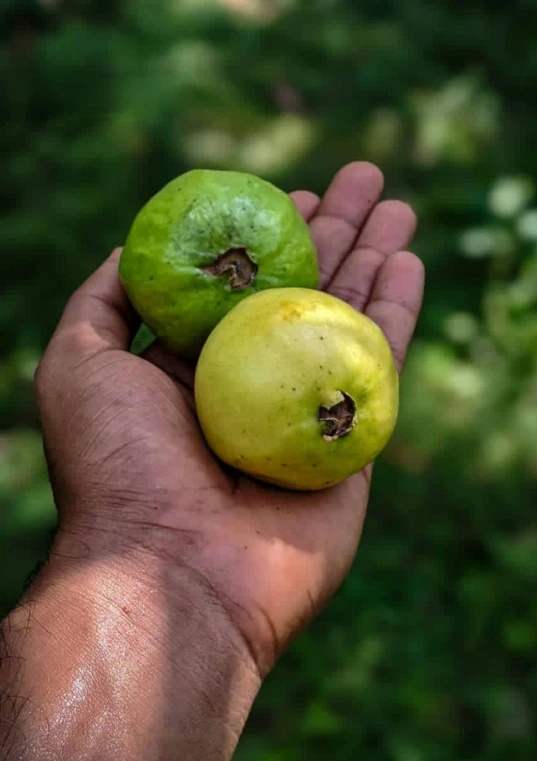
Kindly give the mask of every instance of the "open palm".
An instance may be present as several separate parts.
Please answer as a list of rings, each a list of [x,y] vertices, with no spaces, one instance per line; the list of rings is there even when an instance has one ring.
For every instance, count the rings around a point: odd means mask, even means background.
[[[60,536],[87,537],[111,532],[121,535],[125,551],[149,553],[161,563],[185,567],[209,587],[248,643],[262,673],[267,670],[280,652],[339,586],[354,558],[367,505],[371,468],[325,492],[298,494],[271,488],[221,466],[208,449],[197,424],[192,395],[193,367],[153,345],[140,358],[127,351],[137,322],[118,278],[118,249],[72,297],[38,371],[37,386],[50,471],[60,515]],[[409,207],[397,201],[379,201],[383,184],[381,172],[369,163],[354,163],[339,171],[322,201],[309,192],[296,192],[292,197],[309,223],[319,254],[323,289],[353,305],[377,322],[389,340],[400,371],[422,302],[423,268],[417,257],[405,251],[415,231],[415,216]]]

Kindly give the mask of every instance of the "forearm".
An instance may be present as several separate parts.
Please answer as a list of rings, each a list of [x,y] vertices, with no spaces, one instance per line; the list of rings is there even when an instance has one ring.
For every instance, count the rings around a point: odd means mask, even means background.
[[[97,561],[54,558],[29,591],[20,607],[4,621],[0,673],[0,758],[29,761],[98,759],[151,760],[220,761],[231,758],[260,682],[248,649],[209,592],[176,567],[173,579],[163,577],[158,559],[145,558],[141,574],[139,562],[127,554]]]

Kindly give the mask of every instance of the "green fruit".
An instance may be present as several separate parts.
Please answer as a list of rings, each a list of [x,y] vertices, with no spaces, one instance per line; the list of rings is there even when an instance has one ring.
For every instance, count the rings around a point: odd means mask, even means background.
[[[264,180],[244,173],[194,170],[173,180],[154,196],[138,214],[129,233],[120,261],[120,276],[131,302],[143,320],[170,350],[187,357],[196,357],[209,334],[227,312],[246,297],[264,289],[293,286],[318,287],[319,276],[316,253],[307,225],[288,195]]]
[[[235,307],[217,326],[205,344],[197,366],[195,388],[197,412],[207,442],[217,456],[226,463],[261,480],[294,490],[318,490],[339,483],[360,470],[377,456],[389,440],[397,419],[399,382],[389,345],[380,328],[368,318],[335,297],[313,290],[291,288],[272,290],[254,295]]]

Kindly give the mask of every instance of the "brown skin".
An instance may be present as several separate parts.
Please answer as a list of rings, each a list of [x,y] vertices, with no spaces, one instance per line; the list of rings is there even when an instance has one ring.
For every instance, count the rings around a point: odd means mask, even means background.
[[[354,558],[367,506],[371,467],[337,488],[314,494],[290,494],[223,469],[207,448],[196,423],[192,394],[193,368],[153,345],[141,358],[127,352],[137,322],[118,279],[118,249],[71,298],[37,372],[37,389],[49,466],[60,518],[50,558],[17,610],[3,624],[6,658],[0,668],[0,744],[9,759],[91,759],[220,760],[231,758],[258,687],[285,647],[313,618],[342,582]],[[371,164],[354,163],[339,171],[322,201],[309,192],[294,193],[294,200],[310,224],[319,253],[324,288],[372,317],[386,333],[400,371],[420,308],[424,278],[422,262],[405,250],[415,231],[415,216],[407,205],[394,201],[379,202],[384,179]]]

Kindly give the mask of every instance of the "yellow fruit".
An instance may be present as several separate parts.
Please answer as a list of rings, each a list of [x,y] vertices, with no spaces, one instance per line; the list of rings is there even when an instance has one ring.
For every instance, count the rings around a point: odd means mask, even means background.
[[[212,332],[203,349],[197,366],[195,389],[198,417],[209,446],[222,461],[258,479],[290,489],[301,490],[319,490],[339,483],[360,470],[380,453],[393,433],[398,411],[398,376],[387,340],[377,324],[335,297],[313,290],[298,288],[283,288],[261,292],[247,298],[228,313]]]

